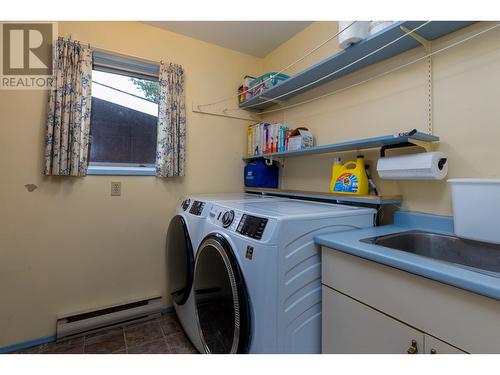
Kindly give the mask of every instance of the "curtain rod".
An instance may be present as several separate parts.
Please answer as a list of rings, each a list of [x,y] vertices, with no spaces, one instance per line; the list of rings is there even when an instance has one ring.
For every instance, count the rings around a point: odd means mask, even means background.
[[[147,59],[136,55],[123,53],[120,52],[107,49],[94,46],[91,42],[90,44],[91,48],[93,51],[112,54],[120,56],[127,58],[132,58],[144,62],[152,64],[157,65],[159,66],[162,61],[163,63],[163,60],[158,61],[152,60]]]
[[[152,64],[159,65],[164,60],[157,61],[148,59],[135,55],[112,50],[107,48],[103,48],[92,43],[91,42],[83,41],[77,39],[75,40],[74,36],[71,34],[66,38],[71,41],[76,41],[78,42],[83,45],[88,45],[94,51],[104,53],[112,54],[120,56],[127,58],[131,58]]]

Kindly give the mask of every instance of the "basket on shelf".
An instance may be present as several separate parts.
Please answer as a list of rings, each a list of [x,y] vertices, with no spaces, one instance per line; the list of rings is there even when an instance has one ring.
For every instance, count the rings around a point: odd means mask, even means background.
[[[255,96],[260,94],[266,90],[272,87],[277,85],[277,84],[290,78],[289,76],[282,73],[273,72],[269,72],[265,74],[258,77],[251,82],[249,87],[251,96]]]

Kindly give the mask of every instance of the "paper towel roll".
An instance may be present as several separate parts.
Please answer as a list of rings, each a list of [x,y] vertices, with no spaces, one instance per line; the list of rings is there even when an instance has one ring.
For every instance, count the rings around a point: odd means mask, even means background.
[[[370,21],[357,21],[351,25],[352,21],[338,21],[339,31],[344,30],[338,36],[339,47],[342,49],[345,49],[351,45],[360,41],[368,36],[368,32]]]
[[[379,32],[392,25],[395,21],[371,21],[369,27],[369,35],[373,35]]]
[[[438,180],[442,179],[447,175],[448,169],[448,163],[447,156],[441,152],[427,152],[415,154],[390,157],[383,157],[378,160],[377,167],[377,171],[381,179],[400,180]]]

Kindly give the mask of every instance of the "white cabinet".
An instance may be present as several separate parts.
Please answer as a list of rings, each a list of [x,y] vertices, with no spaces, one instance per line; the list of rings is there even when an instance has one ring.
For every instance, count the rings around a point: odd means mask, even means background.
[[[426,334],[424,336],[424,350],[425,354],[464,354],[465,352],[440,340]]]
[[[450,354],[455,353],[500,353],[500,301],[435,281],[336,250],[324,247],[322,252],[323,318],[323,351],[329,353],[404,353],[411,346],[411,339],[416,341],[418,353]]]
[[[416,353],[424,350],[424,334],[404,324],[323,285],[322,290],[323,321],[322,326],[322,352],[330,354],[403,354],[409,351]]]
[[[322,289],[323,312],[322,317],[322,353],[331,354],[465,354],[465,352],[389,316],[324,285]]]

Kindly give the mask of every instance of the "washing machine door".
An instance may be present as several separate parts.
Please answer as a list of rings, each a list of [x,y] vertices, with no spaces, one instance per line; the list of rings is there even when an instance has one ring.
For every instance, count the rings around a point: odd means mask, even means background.
[[[192,287],[194,270],[194,254],[192,245],[185,221],[182,216],[177,215],[170,222],[167,235],[167,271],[169,292],[174,302],[178,305],[183,305],[188,298]]]
[[[202,242],[196,255],[194,283],[196,311],[201,339],[204,348],[207,353],[221,354],[230,353],[244,353],[248,352],[250,337],[250,317],[248,296],[242,274],[230,245],[224,237],[218,234],[210,234]]]

